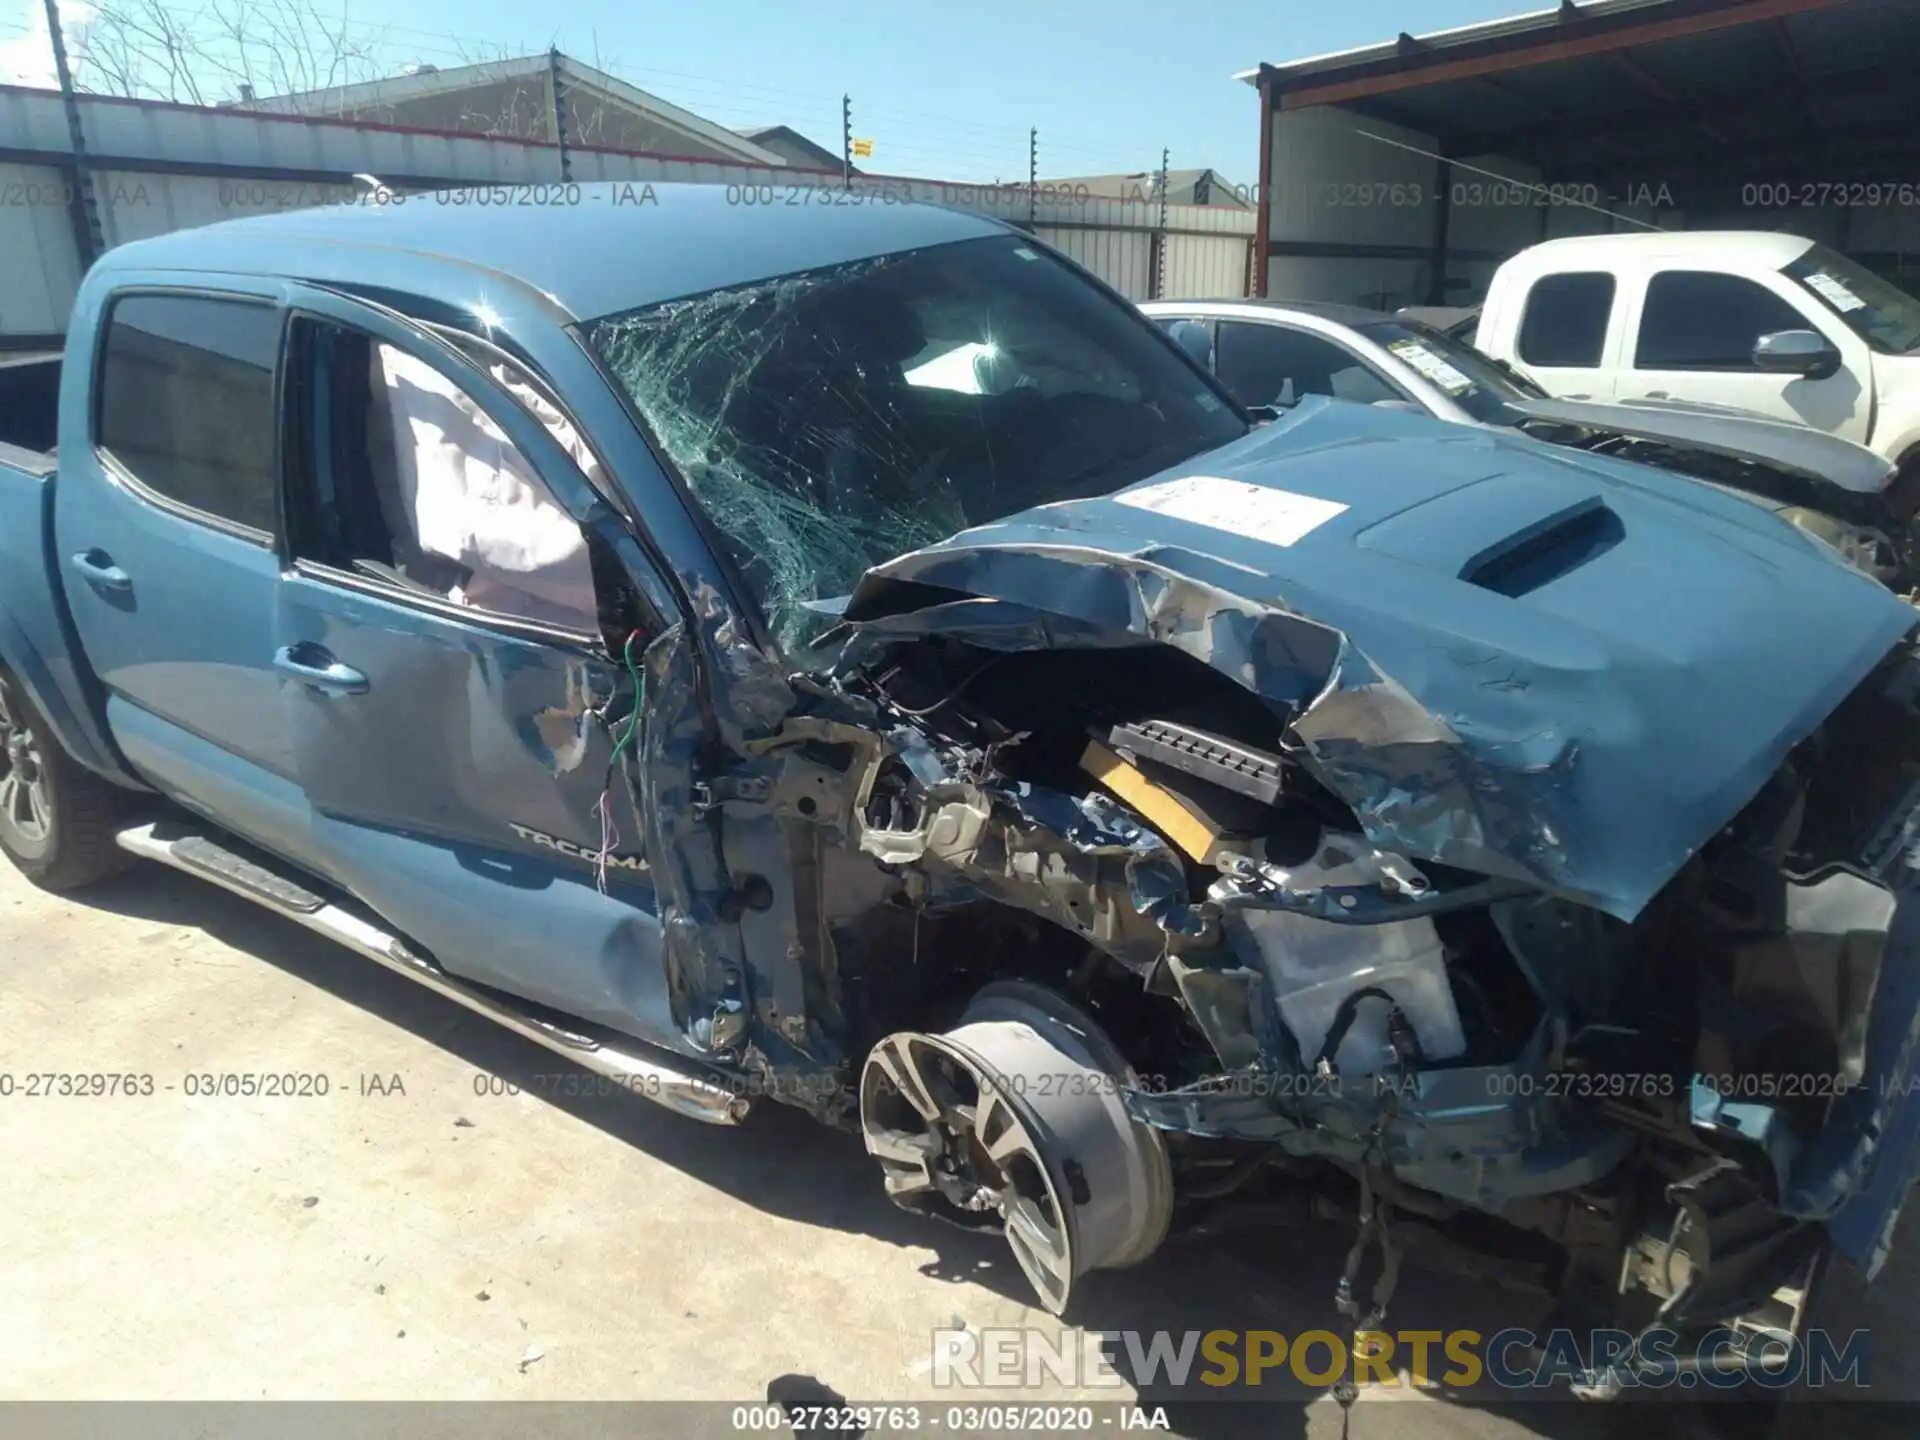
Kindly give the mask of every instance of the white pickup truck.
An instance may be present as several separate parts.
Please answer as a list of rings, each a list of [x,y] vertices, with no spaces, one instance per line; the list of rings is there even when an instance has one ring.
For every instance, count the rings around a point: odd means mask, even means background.
[[[1920,301],[1837,252],[1800,237],[1764,232],[1653,232],[1560,239],[1536,245],[1501,265],[1492,282],[1474,341],[1480,350],[1520,368],[1557,398],[1626,403],[1674,401],[1722,405],[1803,423],[1866,445],[1902,468],[1909,483],[1920,481]]]

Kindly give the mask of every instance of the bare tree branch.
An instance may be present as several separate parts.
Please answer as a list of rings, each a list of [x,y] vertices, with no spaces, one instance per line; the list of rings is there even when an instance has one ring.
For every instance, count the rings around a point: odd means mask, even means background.
[[[189,8],[190,0],[103,0],[76,37],[77,67],[87,88],[96,92],[201,103],[330,89],[378,77],[383,33],[368,33],[343,6],[337,13],[319,8],[323,0],[211,0],[206,9]]]

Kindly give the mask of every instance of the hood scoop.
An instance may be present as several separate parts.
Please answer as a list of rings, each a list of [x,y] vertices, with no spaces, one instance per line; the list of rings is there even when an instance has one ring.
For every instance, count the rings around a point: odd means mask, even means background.
[[[1516,598],[1548,586],[1605,553],[1625,537],[1624,525],[1599,491],[1576,477],[1537,474],[1492,476],[1428,500],[1359,532],[1354,542],[1362,548],[1452,576],[1478,588]]]

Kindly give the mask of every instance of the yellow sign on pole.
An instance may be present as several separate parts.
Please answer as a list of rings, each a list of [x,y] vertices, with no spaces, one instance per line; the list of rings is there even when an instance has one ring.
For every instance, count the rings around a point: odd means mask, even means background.
[[[870,158],[874,150],[874,141],[870,139],[854,138],[851,143],[851,153],[854,158]]]

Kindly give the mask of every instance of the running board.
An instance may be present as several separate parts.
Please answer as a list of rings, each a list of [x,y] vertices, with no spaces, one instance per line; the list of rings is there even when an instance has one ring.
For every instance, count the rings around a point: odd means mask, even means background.
[[[726,1125],[738,1124],[750,1109],[750,1099],[715,1081],[672,1068],[662,1062],[551,1023],[461,981],[371,921],[313,892],[305,885],[203,833],[160,822],[135,825],[117,833],[116,844],[133,855],[172,866],[260,904],[432,990],[554,1052],[669,1109],[706,1123]]]

